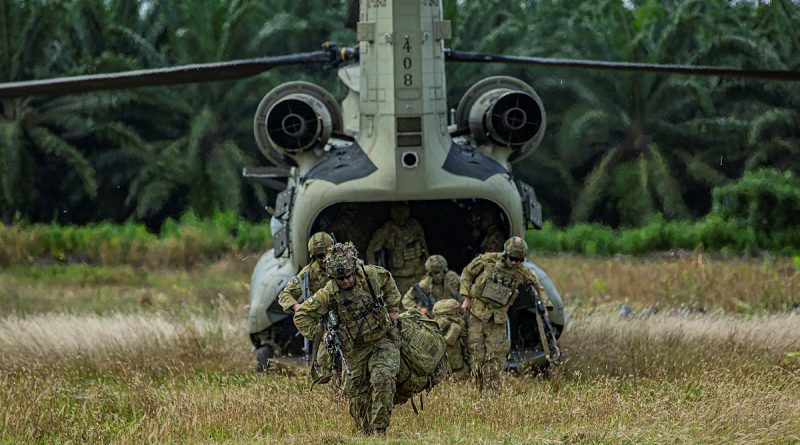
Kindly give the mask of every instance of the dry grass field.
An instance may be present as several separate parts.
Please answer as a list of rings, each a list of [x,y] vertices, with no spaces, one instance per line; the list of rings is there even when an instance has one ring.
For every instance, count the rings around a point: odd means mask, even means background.
[[[562,338],[565,360],[548,378],[506,376],[500,393],[483,399],[469,383],[448,382],[425,396],[425,409],[417,417],[409,406],[397,406],[386,443],[800,443],[800,316],[792,305],[800,299],[800,272],[791,260],[763,259],[712,261],[696,257],[639,259],[626,258],[592,259],[556,255],[539,260],[561,290],[570,312],[570,323]],[[329,387],[317,387],[311,392],[306,378],[281,368],[265,375],[252,374],[252,359],[246,334],[246,292],[253,260],[229,259],[189,270],[141,269],[123,267],[45,266],[0,270],[0,443],[383,443],[352,432],[344,401]],[[624,302],[634,308],[631,317],[621,317],[617,311]]]

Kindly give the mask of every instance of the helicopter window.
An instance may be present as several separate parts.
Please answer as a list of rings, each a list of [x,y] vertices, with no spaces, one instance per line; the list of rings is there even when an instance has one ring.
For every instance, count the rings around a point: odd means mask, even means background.
[[[421,117],[397,117],[397,133],[408,133],[421,132],[422,128]]]
[[[397,145],[400,147],[420,147],[422,144],[422,135],[401,135],[403,134],[397,136]]]

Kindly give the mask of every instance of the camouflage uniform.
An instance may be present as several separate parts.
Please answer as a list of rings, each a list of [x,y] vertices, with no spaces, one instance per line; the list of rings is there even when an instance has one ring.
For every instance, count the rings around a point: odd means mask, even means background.
[[[500,252],[503,246],[505,237],[499,227],[495,225],[491,225],[486,230],[480,245],[480,253],[491,252]]]
[[[458,293],[460,284],[460,277],[457,273],[447,270],[447,263],[444,257],[440,255],[433,255],[425,261],[426,276],[420,280],[418,284],[421,292],[430,297],[434,304],[438,301],[449,299],[453,299],[461,303],[460,293]],[[413,308],[422,309],[419,295],[414,286],[409,289],[403,297],[402,302],[403,307],[407,310]],[[433,274],[442,272],[443,278],[440,283],[435,283]]]
[[[387,262],[386,266],[391,272],[401,292],[405,292],[418,281],[425,271],[424,266],[425,259],[429,256],[423,229],[419,222],[409,217],[409,208],[407,202],[393,204],[391,208],[391,220],[377,230],[370,241],[367,250],[367,261],[372,264],[379,264],[377,253],[385,248]]]
[[[510,348],[510,340],[507,336],[506,325],[508,318],[508,310],[517,298],[519,286],[533,285],[540,295],[546,295],[535,275],[520,262],[508,264],[508,258],[524,259],[527,249],[525,241],[518,237],[511,237],[505,244],[504,252],[488,253],[482,254],[469,263],[462,272],[460,294],[469,299],[469,303],[468,340],[472,371],[482,386],[487,385],[493,388],[498,384],[499,373],[504,367]]]
[[[374,232],[376,225],[369,212],[361,211],[360,207],[356,204],[346,203],[341,206],[338,216],[337,214],[332,223],[325,230],[333,234],[339,242],[351,241],[361,251],[365,251],[370,240],[370,234]]]
[[[360,264],[354,246],[350,242],[330,248],[326,260],[326,270],[331,277],[340,280],[355,276],[350,288],[344,288],[333,278],[311,298],[303,303],[294,316],[294,322],[300,332],[308,339],[316,336],[320,328],[320,319],[332,310],[338,315],[343,357],[351,370],[345,377],[343,392],[348,401],[350,414],[359,429],[366,432],[383,432],[389,425],[395,391],[396,379],[400,366],[400,353],[394,341],[397,334],[390,317],[391,313],[398,313],[400,296],[390,272],[380,267]],[[370,290],[368,280],[375,292],[375,297]]]
[[[292,312],[292,305],[297,304],[303,293],[302,284],[303,276],[308,273],[309,291],[309,296],[313,294],[324,286],[329,280],[322,266],[318,261],[314,260],[300,270],[298,274],[290,279],[278,296],[278,302],[285,312]]]
[[[323,287],[330,280],[320,261],[313,257],[325,253],[327,249],[333,245],[333,238],[325,232],[318,232],[310,237],[308,244],[308,252],[312,259],[310,263],[303,267],[298,274],[290,279],[278,296],[278,302],[285,312],[292,312],[292,308],[301,298],[303,294],[302,282],[306,274],[308,278],[308,298]],[[330,379],[331,360],[325,347],[318,347],[320,339],[314,339],[317,348],[316,359],[316,365],[313,373],[315,382],[323,383]]]
[[[503,248],[505,238],[499,224],[499,220],[496,208],[492,205],[482,201],[474,210],[472,223],[474,232],[473,235],[474,239],[479,240],[479,253],[494,252],[500,252]]]
[[[452,299],[447,299],[436,303],[433,308],[434,317],[446,341],[446,351],[452,374],[458,378],[466,377],[470,371],[469,366],[468,359],[465,355],[467,346],[467,335],[466,324],[462,309],[457,301]]]

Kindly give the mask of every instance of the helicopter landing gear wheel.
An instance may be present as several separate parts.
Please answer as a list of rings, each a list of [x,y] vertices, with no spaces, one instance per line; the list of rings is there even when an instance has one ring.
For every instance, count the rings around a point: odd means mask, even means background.
[[[269,367],[270,360],[273,356],[274,358],[273,349],[270,345],[263,345],[256,350],[256,372],[261,373],[266,372]]]

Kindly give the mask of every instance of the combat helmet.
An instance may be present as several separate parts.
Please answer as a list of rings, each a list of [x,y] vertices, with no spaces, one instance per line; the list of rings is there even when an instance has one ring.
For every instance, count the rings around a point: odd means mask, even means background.
[[[333,279],[344,279],[355,273],[358,260],[358,253],[353,243],[348,241],[344,243],[336,243],[326,251],[325,264],[325,270],[328,276]]]
[[[392,221],[398,224],[404,224],[410,215],[410,211],[409,204],[404,201],[399,202],[391,203],[390,210],[390,217]]]
[[[524,259],[526,257],[528,248],[527,244],[523,238],[515,236],[510,238],[504,243],[504,247],[503,256],[509,258],[513,258]]]
[[[334,241],[333,237],[329,234],[325,232],[318,232],[313,234],[310,238],[308,242],[308,252],[309,256],[314,257],[325,254],[328,248],[334,245]]]
[[[443,256],[439,255],[431,255],[425,262],[425,269],[427,273],[446,272],[447,270],[447,261]]]

